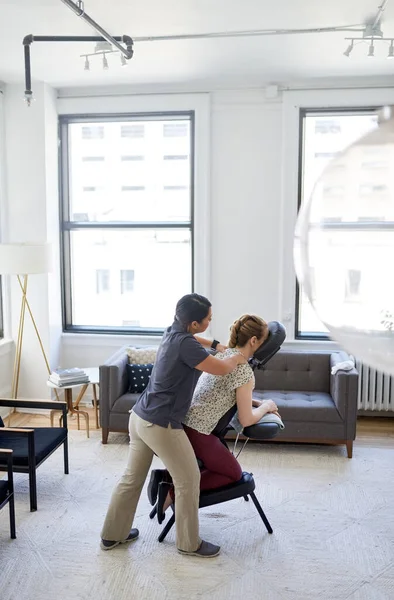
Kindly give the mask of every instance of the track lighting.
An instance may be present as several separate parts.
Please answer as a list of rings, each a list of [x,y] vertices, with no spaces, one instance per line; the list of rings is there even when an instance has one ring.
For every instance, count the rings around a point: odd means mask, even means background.
[[[354,45],[353,39],[343,54],[345,55],[343,56],[349,57],[351,52],[352,52]]]
[[[365,36],[358,38],[344,38],[350,42],[347,48],[343,53],[345,57],[349,57],[353,50],[355,46],[360,44],[361,42],[364,43],[368,42],[369,43],[367,56],[370,58],[375,58],[375,48],[377,44],[382,42],[386,44],[390,42],[387,58],[394,59],[394,38],[377,37],[373,36]]]
[[[121,66],[123,67],[128,65],[128,61],[123,54],[118,53],[118,51],[113,49],[109,43],[105,42],[100,42],[95,45],[94,52],[80,55],[81,58],[84,58],[84,71],[90,71],[90,61],[91,57],[102,56],[102,66],[104,70],[108,70],[110,65],[107,56],[113,54],[120,54],[120,58]]]

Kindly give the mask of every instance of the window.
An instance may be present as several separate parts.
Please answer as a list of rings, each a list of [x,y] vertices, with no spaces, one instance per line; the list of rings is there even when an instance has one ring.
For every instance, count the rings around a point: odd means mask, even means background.
[[[362,184],[359,189],[360,196],[361,195],[365,195],[367,196],[372,195],[376,193],[379,194],[384,194],[389,192],[388,187],[387,185],[377,184]]]
[[[129,191],[141,191],[145,190],[145,186],[122,186],[121,189],[122,192]]]
[[[132,155],[128,156],[121,156],[121,161],[125,162],[128,161],[142,161],[146,158],[142,155]]]
[[[103,139],[104,137],[104,127],[102,126],[83,126],[81,131],[82,135],[82,139],[86,139],[84,140],[91,139]]]
[[[188,133],[187,124],[183,123],[167,123],[163,125],[163,133],[164,137],[187,137]]]
[[[330,119],[326,120],[324,118],[315,121],[315,134],[336,134],[341,132],[341,125],[339,121],[334,119]]]
[[[144,138],[145,132],[145,126],[142,124],[133,124],[131,125],[121,125],[120,129],[120,133],[122,138]]]
[[[354,110],[301,110],[301,146],[299,175],[300,179],[299,205],[310,197],[315,183],[330,161],[338,157],[350,145],[377,126],[377,118],[374,109]],[[348,183],[349,176],[345,165],[339,160],[335,169],[332,169],[332,181],[323,188],[324,212],[320,217],[327,226],[328,243],[332,244],[334,256],[338,256],[339,265],[341,253],[345,251],[346,241],[345,236],[338,236],[340,224],[347,221],[363,221],[357,218],[359,204],[355,205],[353,214],[344,214],[343,200],[349,192]],[[384,164],[384,159],[365,156],[361,156],[360,170],[353,175],[354,181],[350,183],[355,203],[364,203],[366,215],[372,211],[372,196],[375,203],[373,209],[376,210],[376,201],[384,202],[386,191],[379,181],[379,170]],[[311,339],[328,339],[328,332],[316,315],[300,285],[296,283],[297,288],[296,299],[296,338]],[[360,287],[360,272],[356,269],[343,272],[342,288],[334,291],[330,286],[329,278],[317,268],[319,259],[317,255],[316,265],[312,265],[313,277],[320,290],[326,290],[326,297],[330,298],[333,293],[338,293],[346,301],[356,300]],[[370,148],[366,147],[364,155],[373,154]],[[376,180],[371,168],[376,170]],[[374,217],[367,218],[368,222],[374,220]]]
[[[361,275],[361,270],[348,270],[347,272],[345,290],[345,299],[350,300],[356,299],[359,295],[360,291]]]
[[[122,270],[120,271],[121,277],[121,293],[123,294],[134,291],[134,270]]]
[[[60,118],[61,146],[61,224],[63,287],[63,318],[65,331],[150,334],[160,334],[172,321],[176,302],[183,295],[193,291],[193,144],[194,112],[112,116],[90,117],[68,115]],[[99,153],[86,152],[86,143],[83,139],[83,128],[103,128]]]
[[[106,159],[102,156],[84,156],[86,157],[82,157],[82,161],[85,162],[102,162]]]
[[[98,269],[100,270],[96,270],[96,293],[99,294],[106,292],[108,292],[110,288],[110,271],[106,269]]]
[[[175,160],[173,161],[183,160],[187,161],[188,160],[188,156],[186,155],[166,155],[162,158],[166,161],[167,160]]]

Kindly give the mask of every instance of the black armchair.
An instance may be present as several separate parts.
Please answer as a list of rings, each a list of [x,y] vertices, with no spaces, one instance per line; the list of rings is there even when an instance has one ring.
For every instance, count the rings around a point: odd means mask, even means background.
[[[15,540],[16,536],[15,513],[13,482],[13,456],[12,458],[13,450],[0,448],[0,461],[5,462],[7,466],[8,479],[0,480],[0,510],[7,504],[9,505],[10,531],[10,537]]]
[[[55,427],[23,428],[5,427],[0,417],[0,447],[13,450],[13,471],[19,473],[25,473],[29,474],[30,508],[31,512],[37,510],[37,498],[36,469],[55,451],[63,444],[64,454],[64,473],[69,474],[68,449],[67,410],[67,404],[63,402],[47,400],[13,399],[0,398],[0,407],[41,409],[62,411],[63,427]],[[6,471],[9,463],[0,456],[0,471]]]

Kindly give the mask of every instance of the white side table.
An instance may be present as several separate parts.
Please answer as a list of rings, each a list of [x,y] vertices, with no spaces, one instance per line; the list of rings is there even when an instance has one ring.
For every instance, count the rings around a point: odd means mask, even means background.
[[[54,389],[58,391],[64,391],[65,399],[67,404],[68,412],[72,415],[76,414],[78,421],[78,430],[79,428],[79,415],[81,414],[85,417],[87,436],[89,439],[89,414],[85,411],[81,411],[78,407],[78,398],[76,405],[73,405],[72,394],[72,390],[75,388],[79,388],[82,386],[86,389],[88,384],[82,384],[77,384],[66,386],[59,386],[55,384],[50,381],[46,381],[49,388]],[[53,412],[51,412],[51,424],[53,427]]]

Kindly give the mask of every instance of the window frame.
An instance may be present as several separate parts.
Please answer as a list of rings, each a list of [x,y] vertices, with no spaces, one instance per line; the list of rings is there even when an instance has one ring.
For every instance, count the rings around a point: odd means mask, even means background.
[[[298,126],[299,130],[298,145],[298,170],[297,193],[297,218],[301,206],[303,194],[304,156],[305,119],[308,115],[315,114],[320,114],[330,116],[344,116],[344,114],[355,115],[370,114],[377,111],[383,107],[384,103],[378,105],[356,106],[310,107],[299,107],[298,112]],[[305,332],[304,334],[300,328],[301,318],[301,287],[296,277],[295,279],[295,306],[294,329],[294,339],[301,341],[331,341],[330,335],[323,332]]]
[[[123,229],[131,230],[152,229],[186,229],[190,230],[191,270],[191,291],[195,291],[195,196],[196,176],[195,172],[196,152],[196,115],[194,109],[187,109],[159,111],[155,110],[126,112],[110,112],[89,114],[85,112],[59,114],[58,125],[59,147],[59,221],[60,243],[60,265],[63,333],[125,335],[142,337],[147,336],[159,337],[163,335],[165,328],[142,328],[123,326],[96,327],[84,325],[72,325],[72,308],[71,257],[70,232],[79,230],[106,229],[110,230]],[[73,123],[118,122],[138,122],[142,120],[175,120],[183,118],[190,123],[190,221],[170,222],[154,221],[133,223],[129,221],[115,222],[83,222],[70,220],[69,159],[69,153],[68,124]]]

